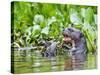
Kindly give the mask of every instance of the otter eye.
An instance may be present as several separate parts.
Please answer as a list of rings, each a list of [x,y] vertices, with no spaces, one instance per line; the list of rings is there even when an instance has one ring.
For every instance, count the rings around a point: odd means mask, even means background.
[[[69,28],[67,29],[70,31],[73,29]]]
[[[68,28],[69,31],[73,32],[73,29],[72,28]]]

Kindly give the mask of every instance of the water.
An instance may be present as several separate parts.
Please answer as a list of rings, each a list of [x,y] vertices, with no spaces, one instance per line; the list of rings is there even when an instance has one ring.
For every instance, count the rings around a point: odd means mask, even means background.
[[[30,50],[26,51],[20,51],[20,52],[16,50],[13,52],[12,53],[12,58],[13,58],[11,62],[12,62],[12,70],[14,71],[11,71],[17,74],[22,73],[28,73],[41,72],[56,71],[72,70],[76,70],[91,69],[95,69],[96,67],[96,56],[91,54],[88,54],[88,60],[84,62],[78,61],[80,60],[75,60],[71,58],[64,58],[64,56],[58,56],[50,58],[42,57],[40,52],[38,51],[34,51]]]

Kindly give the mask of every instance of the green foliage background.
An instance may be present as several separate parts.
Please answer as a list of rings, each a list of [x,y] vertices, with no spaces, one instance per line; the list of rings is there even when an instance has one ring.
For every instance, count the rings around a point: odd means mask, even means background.
[[[74,27],[81,30],[84,34],[86,38],[87,42],[87,46],[89,51],[91,52],[95,52],[96,50],[96,41],[94,40],[97,40],[97,7],[95,6],[89,6],[79,5],[61,4],[57,4],[41,3],[23,2],[12,2],[11,5],[11,28],[12,46],[19,47],[24,47],[32,45],[38,45],[39,40],[43,39],[47,40],[49,39],[53,39],[57,41],[62,42],[62,30],[67,27],[71,27],[71,24],[75,24],[72,26]]]

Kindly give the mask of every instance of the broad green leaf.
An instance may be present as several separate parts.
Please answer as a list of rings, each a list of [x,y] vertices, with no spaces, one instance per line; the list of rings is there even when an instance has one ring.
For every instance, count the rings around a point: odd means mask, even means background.
[[[41,33],[48,34],[49,32],[49,27],[46,27],[42,29]]]
[[[78,12],[73,9],[70,11],[70,20],[73,24],[77,25],[82,23],[81,18],[79,16]]]
[[[94,20],[93,9],[90,7],[86,9],[85,19],[84,17],[85,22],[90,23],[92,23]]]
[[[33,31],[38,30],[40,30],[40,28],[41,30],[40,25],[34,25],[33,27]]]
[[[84,19],[86,14],[86,9],[85,8],[81,8],[81,15]]]
[[[38,14],[34,16],[34,20],[36,23],[40,23],[44,21],[44,17],[45,16],[41,15]]]

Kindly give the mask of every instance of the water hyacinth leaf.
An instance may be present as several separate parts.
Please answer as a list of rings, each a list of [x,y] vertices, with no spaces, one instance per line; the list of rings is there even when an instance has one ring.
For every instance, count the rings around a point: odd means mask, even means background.
[[[85,30],[89,30],[91,27],[89,23],[85,22],[84,21],[83,28]]]
[[[98,15],[94,14],[94,15],[95,24],[99,23],[97,21],[97,16]]]
[[[47,24],[48,26],[52,24],[54,22],[56,22],[56,17],[52,16],[49,20],[48,18]]]
[[[36,30],[32,32],[32,37],[36,38],[39,37],[40,33],[40,30]]]
[[[32,32],[32,27],[28,27],[30,28],[26,28],[28,29],[25,31],[28,36],[30,36]]]
[[[42,29],[46,27],[46,20],[40,23],[41,30]]]
[[[87,45],[89,49],[89,51],[91,51],[95,50],[95,48],[94,41],[95,37],[92,37],[91,34],[91,26],[90,28],[89,24],[87,28],[83,28],[85,36],[86,36],[87,42],[88,44]],[[90,49],[90,47],[91,47],[91,48]]]
[[[86,9],[85,19],[84,17],[85,22],[90,23],[92,23],[94,21],[94,17],[93,13],[94,15],[92,8],[90,7]]]
[[[92,41],[93,41],[96,36],[96,31],[94,27],[91,27],[91,24],[86,23],[82,24],[84,25],[83,28],[84,30],[88,30],[88,33],[92,35],[89,35]]]
[[[48,34],[49,32],[49,27],[46,27],[42,29],[41,33]]]
[[[38,30],[40,30],[40,28],[41,30],[40,25],[34,25],[33,27],[33,31]]]
[[[39,36],[40,35],[40,31],[41,31],[40,25],[34,25],[32,28],[32,36],[35,37]]]
[[[78,12],[73,9],[70,11],[70,20],[73,24],[77,25],[82,23],[81,18],[79,16]]]
[[[44,21],[44,17],[45,16],[41,15],[38,14],[34,16],[34,20],[36,23],[40,23]]]
[[[84,19],[86,14],[86,9],[85,8],[81,8],[81,15]]]

